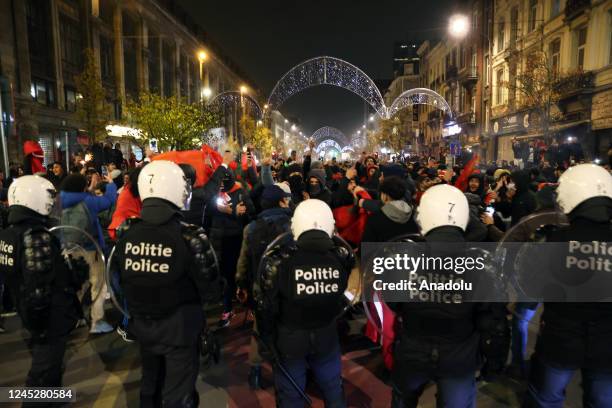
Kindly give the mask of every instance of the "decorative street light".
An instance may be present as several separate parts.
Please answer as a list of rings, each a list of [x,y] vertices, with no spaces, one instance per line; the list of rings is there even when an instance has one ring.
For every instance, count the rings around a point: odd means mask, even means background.
[[[469,29],[469,21],[467,16],[458,14],[452,16],[449,20],[449,24],[448,29],[450,35],[455,38],[461,39],[466,37],[468,33]]]

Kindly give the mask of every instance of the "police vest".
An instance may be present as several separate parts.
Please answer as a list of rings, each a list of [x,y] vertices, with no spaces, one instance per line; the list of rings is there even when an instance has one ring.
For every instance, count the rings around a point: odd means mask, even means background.
[[[189,263],[190,254],[182,237],[179,222],[173,222],[163,225],[153,225],[144,221],[134,222],[117,244],[116,251],[121,278],[121,286],[126,298],[128,309],[132,315],[150,318],[162,318],[172,313],[180,306],[186,304],[197,304],[200,300],[194,283],[188,275],[187,270]]]
[[[18,273],[20,269],[21,261],[21,247],[22,241],[21,237],[23,233],[22,229],[17,227],[10,227],[0,231],[0,275],[4,276],[8,284],[14,288],[18,288],[22,280]]]
[[[16,292],[18,302],[17,308],[24,325],[29,331],[37,335],[46,332],[50,323],[49,319],[55,292],[61,292],[65,294],[74,293],[75,287],[71,274],[60,255],[59,241],[41,225],[18,224],[0,231],[0,273],[7,277],[7,282]]]
[[[342,263],[332,250],[323,252],[309,251],[298,249],[291,258],[282,263],[279,269],[279,320],[284,326],[305,329],[313,329],[326,326],[334,320],[343,307],[343,298],[350,271]]]

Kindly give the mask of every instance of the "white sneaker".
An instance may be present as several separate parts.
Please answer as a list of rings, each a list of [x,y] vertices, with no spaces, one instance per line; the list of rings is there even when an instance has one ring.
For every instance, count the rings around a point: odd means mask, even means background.
[[[90,334],[103,334],[112,332],[114,330],[112,326],[106,322],[102,320],[101,320],[96,323],[96,324],[92,326],[90,330]]]

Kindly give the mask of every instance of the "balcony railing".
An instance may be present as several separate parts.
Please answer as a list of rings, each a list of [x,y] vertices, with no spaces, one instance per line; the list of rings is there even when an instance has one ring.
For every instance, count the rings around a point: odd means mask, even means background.
[[[591,92],[594,87],[595,74],[591,71],[587,72],[583,72],[572,74],[559,80],[555,85],[555,90],[559,95],[561,100],[563,100],[578,94]]]
[[[465,83],[470,82],[476,82],[478,79],[478,75],[477,66],[473,65],[469,65],[461,69],[459,74],[461,81]]]
[[[475,124],[476,122],[476,117],[475,112],[470,111],[459,114],[457,117],[457,123],[460,124]]]
[[[568,0],[565,9],[565,20],[572,20],[577,17],[585,10],[590,6],[592,0]]]

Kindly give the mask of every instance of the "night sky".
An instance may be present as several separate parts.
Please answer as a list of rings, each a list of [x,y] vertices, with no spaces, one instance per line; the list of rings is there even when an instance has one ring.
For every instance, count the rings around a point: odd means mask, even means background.
[[[312,57],[327,55],[344,59],[359,67],[374,79],[392,78],[393,42],[399,40],[421,40],[439,37],[445,28],[456,0],[405,0],[401,1],[357,0],[304,0],[300,1],[278,0],[248,1],[214,0],[178,0],[181,4],[228,56],[235,60],[256,84],[266,100],[278,79],[294,65]],[[305,135],[322,126],[335,126],[349,136],[362,124],[364,104],[361,98],[347,90],[331,86],[317,86],[293,96],[280,107],[280,111],[286,116],[299,118]]]

